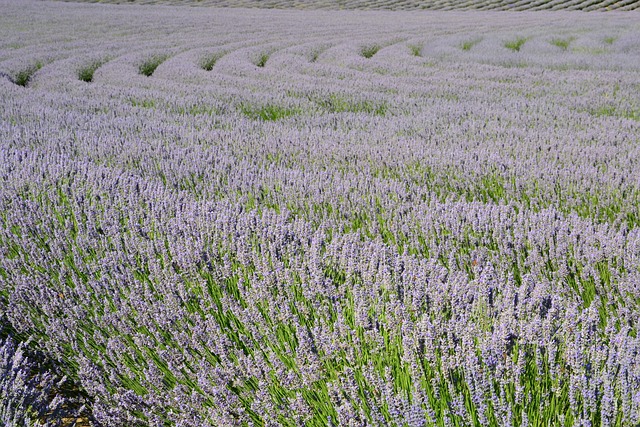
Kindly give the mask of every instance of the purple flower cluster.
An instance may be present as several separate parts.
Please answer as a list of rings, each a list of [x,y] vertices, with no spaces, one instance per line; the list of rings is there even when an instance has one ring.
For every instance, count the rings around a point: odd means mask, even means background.
[[[58,426],[63,414],[67,416],[69,411],[63,407],[69,404],[62,395],[54,395],[54,391],[60,387],[67,381],[66,377],[60,378],[45,369],[42,363],[28,355],[29,351],[25,343],[16,344],[11,338],[0,339],[0,421],[3,426],[12,427],[27,426]]]
[[[543,426],[637,426],[640,422],[640,120],[638,27],[636,15],[521,14],[508,23],[495,14],[339,13],[62,4],[4,0],[0,28],[0,327],[25,340],[78,383],[91,406],[91,424],[109,426]],[[40,373],[21,355],[25,346],[6,339],[0,349],[0,414],[6,424],[55,423],[52,412],[66,395],[53,377]],[[549,24],[566,26],[552,35]]]

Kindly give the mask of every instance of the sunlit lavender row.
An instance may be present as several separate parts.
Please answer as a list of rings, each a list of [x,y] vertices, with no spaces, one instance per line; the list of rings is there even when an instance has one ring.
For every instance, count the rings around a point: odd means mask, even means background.
[[[640,6],[639,0],[492,0],[347,0],[307,0],[303,1],[291,0],[63,0],[77,2],[81,1],[120,4],[138,4],[179,5],[215,7],[279,9],[324,10],[387,10],[400,11],[423,10],[485,10],[508,11],[572,10],[589,11],[609,11],[613,10],[624,11],[638,10]]]
[[[0,382],[2,422],[9,425],[146,426],[638,426],[640,417],[640,22],[634,13],[580,14],[565,12],[504,15],[488,13],[313,12],[105,5],[0,0]]]

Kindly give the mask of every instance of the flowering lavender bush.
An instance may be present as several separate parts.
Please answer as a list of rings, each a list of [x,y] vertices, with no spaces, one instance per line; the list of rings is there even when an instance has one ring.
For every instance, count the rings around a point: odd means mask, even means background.
[[[0,339],[0,420],[3,426],[14,427],[27,425],[32,426],[56,426],[61,425],[61,421],[66,418],[71,420],[73,410],[69,410],[70,403],[64,396],[55,392],[67,382],[67,377],[60,378],[48,371],[42,362],[29,357],[27,346],[23,343],[16,345],[11,338]]]
[[[91,406],[85,422],[105,426],[637,426],[640,422],[640,113],[638,20],[636,14],[517,14],[508,22],[493,13],[309,12],[94,5],[3,0],[0,29],[0,326],[31,345],[77,384]],[[56,416],[32,412],[59,402],[64,392],[44,393],[14,343],[4,340],[1,389],[32,400],[3,400],[1,410],[19,426],[27,421],[57,423]],[[15,77],[30,71],[23,85]]]

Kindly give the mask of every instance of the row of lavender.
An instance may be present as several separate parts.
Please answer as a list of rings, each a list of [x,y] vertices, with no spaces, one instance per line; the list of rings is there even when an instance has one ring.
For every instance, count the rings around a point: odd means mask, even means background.
[[[52,358],[47,367],[68,376],[91,406],[90,420],[98,425],[263,426],[636,425],[640,422],[639,306],[640,302],[640,143],[637,20],[627,15],[521,15],[510,25],[494,15],[363,14],[225,11],[32,3],[3,2],[0,78],[0,320],[3,332]],[[63,399],[41,403],[31,380],[22,388],[38,399],[0,407],[23,425],[27,416],[56,426],[51,411]],[[0,385],[15,395],[22,391],[13,378],[34,378],[32,365],[4,362]],[[11,341],[4,342],[5,360],[20,360]],[[24,85],[15,83],[20,70],[33,70]],[[485,26],[470,35],[468,28],[481,15]],[[565,26],[550,36],[547,22]],[[517,50],[505,45],[522,38]]]
[[[502,0],[498,1],[476,0],[432,0],[428,1],[412,0],[316,0],[303,2],[292,0],[191,0],[186,2],[182,0],[91,0],[103,3],[128,4],[134,2],[141,4],[182,5],[216,7],[247,8],[276,9],[331,10],[391,10],[395,11],[450,10],[485,10],[508,11],[541,11],[554,10],[607,11],[615,10],[624,11],[636,10],[640,8],[640,3],[635,0]],[[64,0],[68,1],[88,1],[86,0]]]

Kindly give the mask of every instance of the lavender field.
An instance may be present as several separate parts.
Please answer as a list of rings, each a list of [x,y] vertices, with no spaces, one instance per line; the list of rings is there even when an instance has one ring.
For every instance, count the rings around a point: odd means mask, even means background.
[[[640,15],[636,12],[587,13],[403,12],[258,10],[0,0],[0,426],[282,426],[287,427],[640,426]]]

